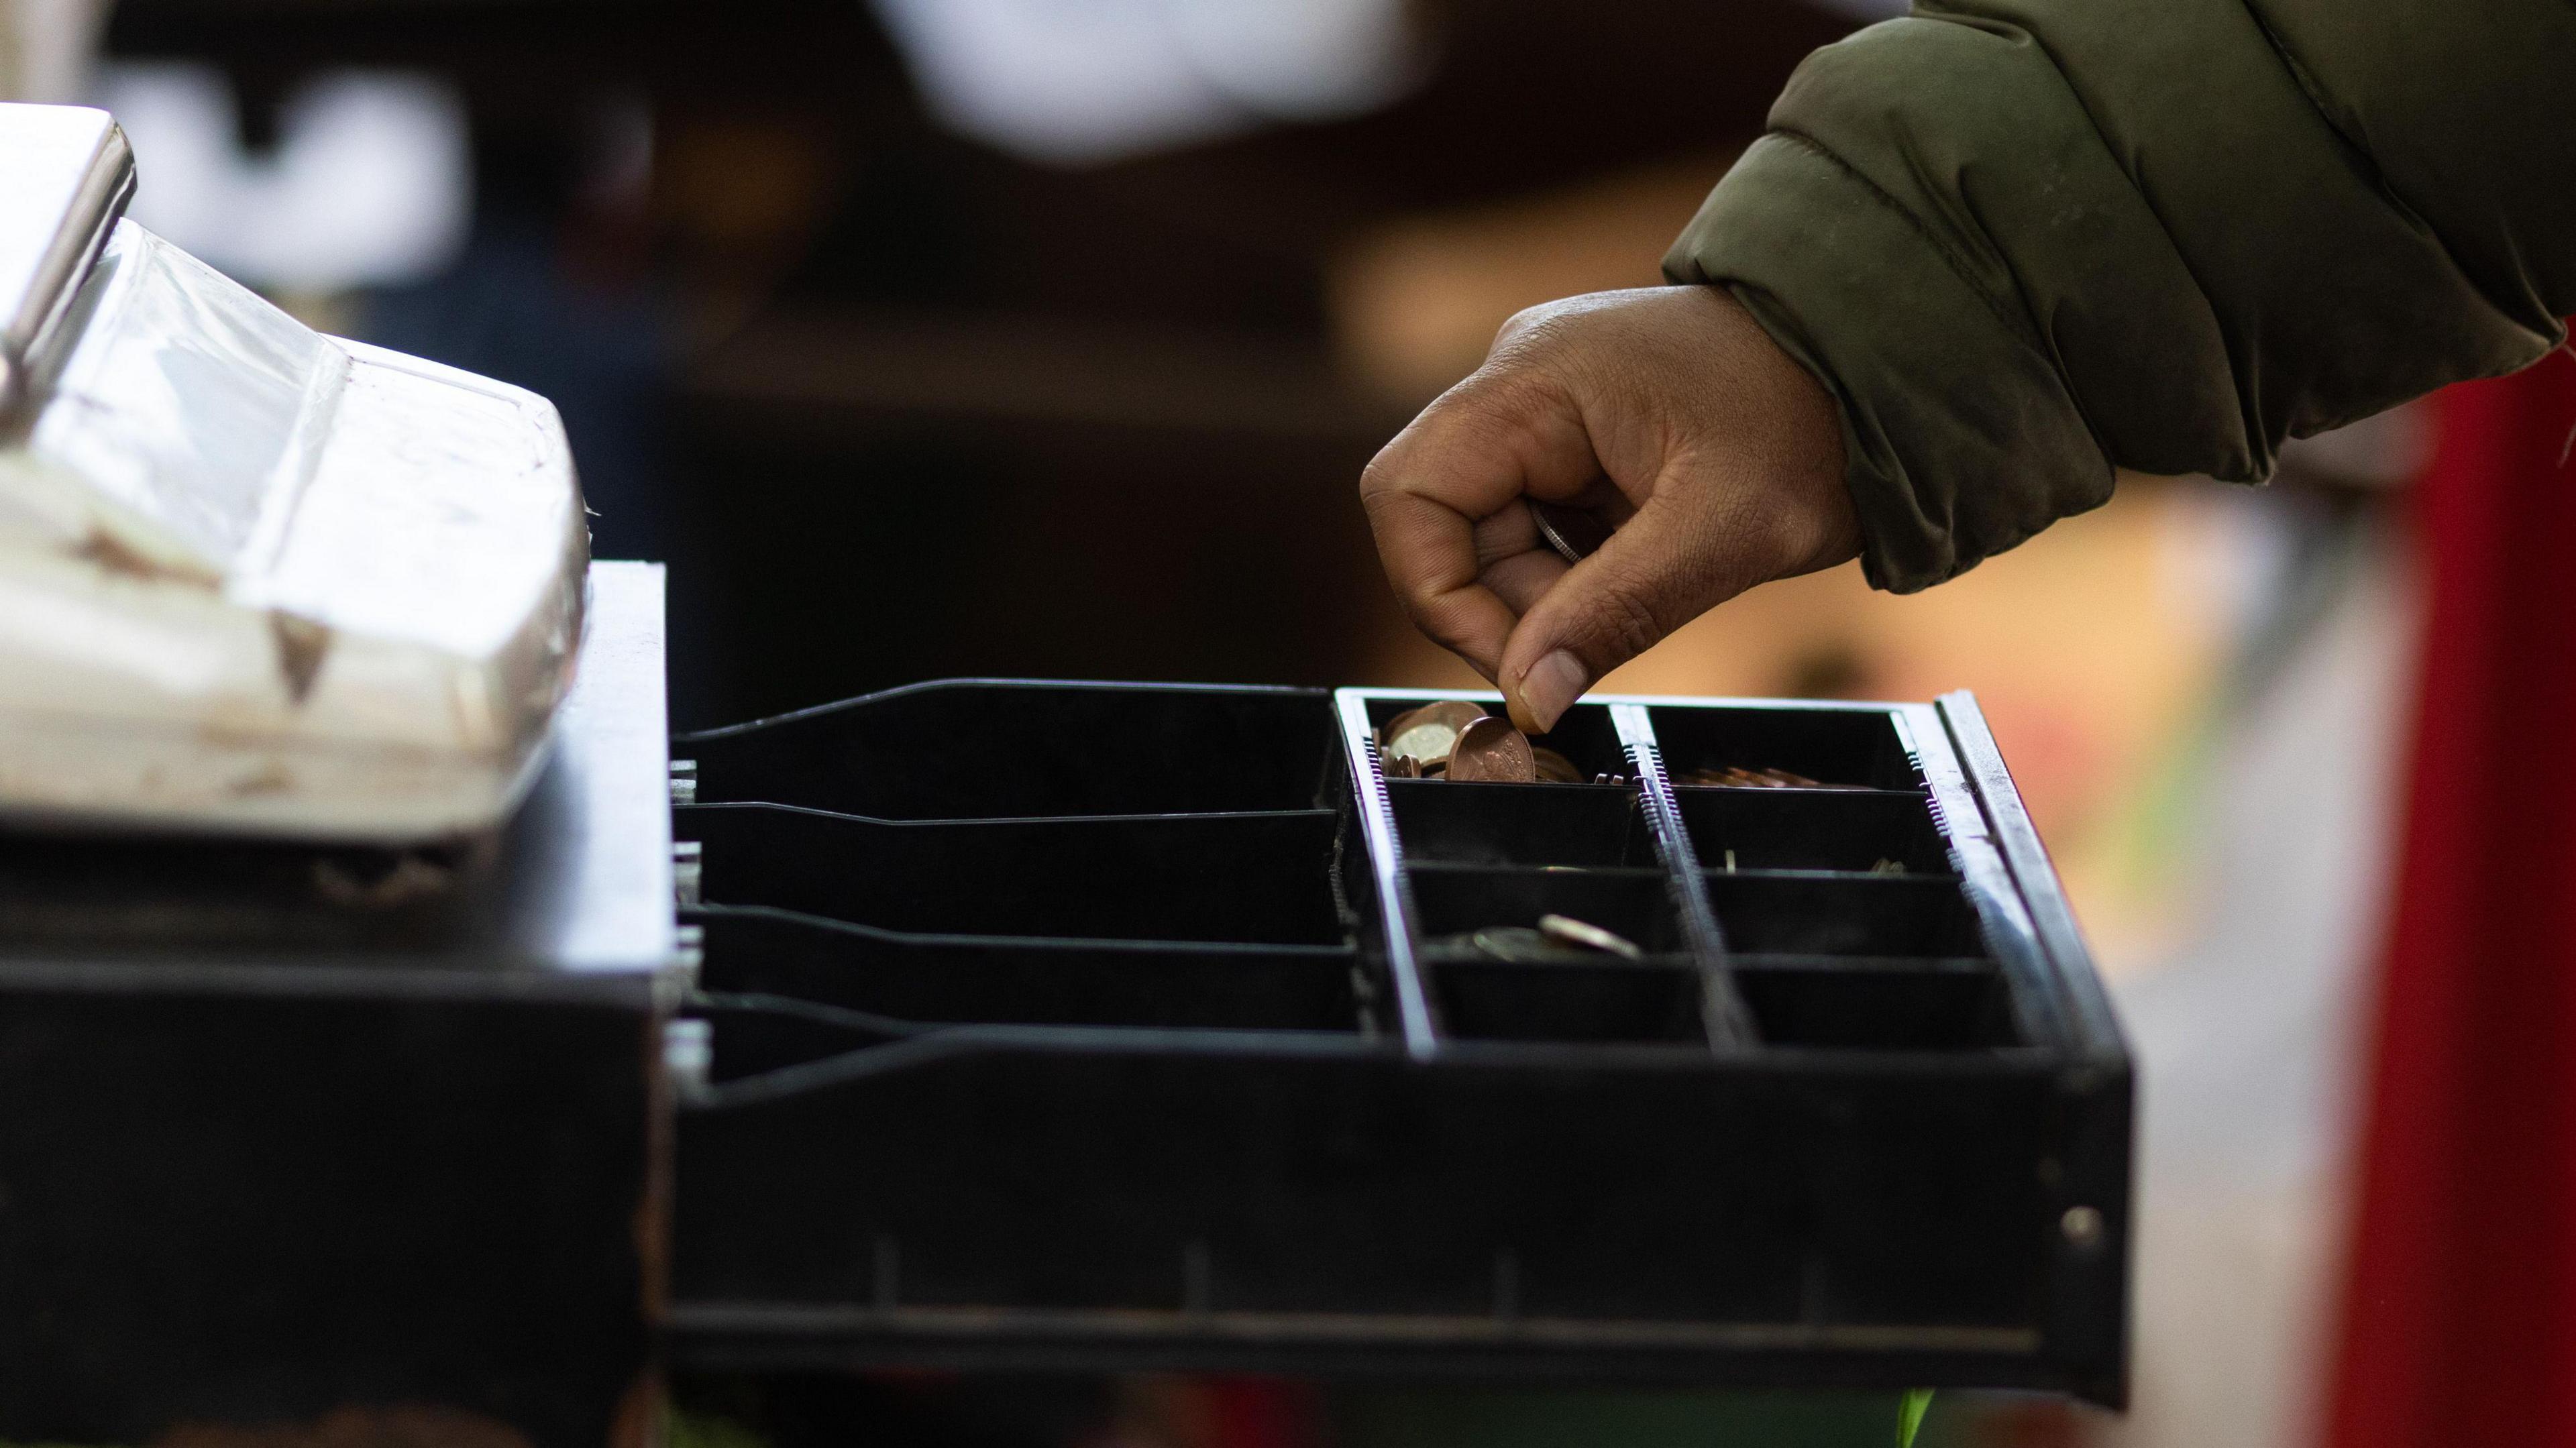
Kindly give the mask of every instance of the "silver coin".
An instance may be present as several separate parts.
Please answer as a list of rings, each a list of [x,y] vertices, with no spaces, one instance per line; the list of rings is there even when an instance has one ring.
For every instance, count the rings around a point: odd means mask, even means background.
[[[1601,927],[1560,914],[1549,914],[1539,917],[1538,932],[1549,941],[1615,955],[1625,959],[1640,959],[1645,954],[1641,948],[1624,937]]]
[[[1465,700],[1441,700],[1395,715],[1384,728],[1383,752],[1406,755],[1425,766],[1449,758],[1461,729],[1485,712],[1481,706]]]
[[[1613,529],[1598,514],[1586,509],[1529,499],[1525,500],[1539,533],[1558,554],[1570,563],[1579,562],[1605,543]]]
[[[1539,930],[1523,926],[1497,926],[1483,928],[1472,933],[1468,940],[1478,952],[1497,960],[1513,963],[1533,963],[1563,958],[1565,949],[1551,940]]]

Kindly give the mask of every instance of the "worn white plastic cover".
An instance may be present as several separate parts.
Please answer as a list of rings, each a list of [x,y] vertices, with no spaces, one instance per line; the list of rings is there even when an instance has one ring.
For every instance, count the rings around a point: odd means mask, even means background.
[[[438,365],[318,334],[132,222],[120,222],[73,306],[32,410],[0,444],[0,815],[390,841],[475,832],[507,815],[534,768],[578,649],[588,537],[568,449],[554,408],[538,395]]]

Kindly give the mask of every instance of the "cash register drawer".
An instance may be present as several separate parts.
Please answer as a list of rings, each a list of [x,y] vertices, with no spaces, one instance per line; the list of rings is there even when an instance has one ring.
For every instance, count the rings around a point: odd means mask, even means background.
[[[679,1094],[670,1324],[676,1362],[740,1368],[887,1364],[1115,1369],[1215,1368],[1583,1381],[2036,1388],[2122,1399],[2131,1085],[2127,1056],[2055,881],[1971,699],[1912,705],[1593,699],[1542,739],[1590,783],[1489,784],[1388,777],[1373,736],[1397,713],[1448,694],[963,681],[914,687],[676,742],[697,783],[673,827],[695,859],[700,963],[685,1015],[710,1048]],[[1611,931],[1634,953],[1494,952],[1490,937],[1557,915]]]

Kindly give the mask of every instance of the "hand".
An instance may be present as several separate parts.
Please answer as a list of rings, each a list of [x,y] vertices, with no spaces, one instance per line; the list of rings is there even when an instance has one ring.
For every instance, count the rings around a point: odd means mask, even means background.
[[[1416,624],[1502,688],[1515,725],[1542,733],[1594,682],[1706,610],[1758,583],[1828,567],[1857,555],[1860,531],[1843,479],[1844,453],[1836,406],[1815,378],[1776,345],[1741,305],[1717,287],[1687,286],[1595,293],[1531,308],[1504,325],[1483,367],[1432,403],[1367,465],[1360,488],[1387,575]],[[1633,510],[1594,554],[1570,566],[1540,538],[1524,498],[1592,505],[1614,518]]]

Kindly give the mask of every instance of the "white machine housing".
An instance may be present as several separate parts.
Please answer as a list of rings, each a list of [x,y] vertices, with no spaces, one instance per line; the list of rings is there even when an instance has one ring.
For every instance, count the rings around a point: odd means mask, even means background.
[[[545,398],[462,371],[319,333],[120,215],[133,186],[131,157],[111,117],[93,109],[0,105],[0,185],[13,199],[0,221],[0,821],[231,832],[394,844],[473,834],[505,818],[532,778],[579,650],[588,544],[584,509],[561,422]]]

